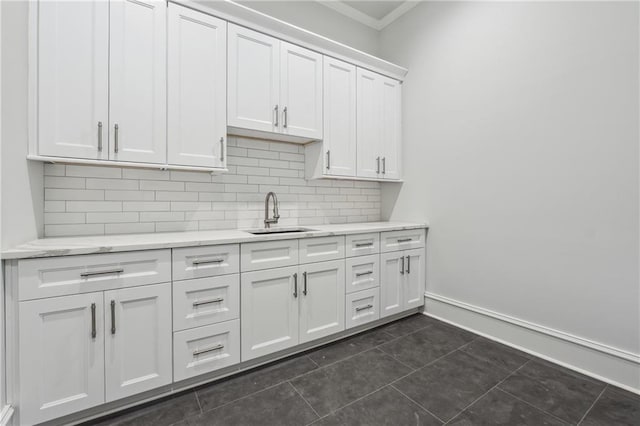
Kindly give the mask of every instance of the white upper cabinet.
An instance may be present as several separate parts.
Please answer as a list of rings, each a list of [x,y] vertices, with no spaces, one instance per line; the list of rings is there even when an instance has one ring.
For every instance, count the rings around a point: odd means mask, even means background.
[[[37,34],[37,48],[32,48],[33,61],[37,66],[32,77],[32,82],[38,89],[32,98],[33,123],[35,127],[32,136],[37,143],[39,155],[92,159],[108,159],[107,133],[108,129],[108,108],[109,14],[109,2],[96,0],[80,2],[64,2],[42,1],[30,6],[37,9],[38,25],[33,34]]]
[[[386,179],[400,179],[401,159],[401,84],[396,80],[386,77],[382,77],[381,83],[381,110],[382,116],[381,120],[382,126],[381,132],[382,136],[380,147],[380,154],[382,157],[382,177]]]
[[[280,102],[282,110],[282,122],[281,131],[285,134],[313,139],[322,139],[323,97],[322,87],[323,83],[322,72],[323,74],[322,55],[304,48],[282,41],[280,45]]]
[[[270,132],[280,132],[279,87],[280,82],[279,59],[279,51],[280,41],[274,38],[233,24],[228,24],[228,126]]]
[[[226,163],[226,72],[226,22],[213,17],[170,2],[168,12],[168,163],[176,165],[224,168]]]
[[[324,173],[328,175],[345,176],[356,176],[356,66],[328,57],[324,57],[324,145]]]
[[[154,163],[166,163],[166,2],[160,1],[123,0],[110,2],[110,130],[110,159],[124,161]]]
[[[359,68],[357,70],[357,174],[359,177],[372,178],[378,178],[381,171],[381,156],[380,152],[381,142],[381,129],[382,125],[381,120],[380,92],[381,80],[381,75]]]

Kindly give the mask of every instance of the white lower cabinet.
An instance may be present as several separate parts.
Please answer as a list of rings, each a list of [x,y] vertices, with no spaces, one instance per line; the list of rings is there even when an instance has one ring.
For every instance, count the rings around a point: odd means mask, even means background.
[[[380,314],[383,318],[424,304],[425,278],[425,253],[424,248],[404,251],[385,253],[381,254],[381,292],[380,297],[381,305]]]
[[[346,329],[350,328],[376,320],[380,318],[379,288],[378,287],[347,294],[346,299]]]
[[[105,402],[104,378],[104,357],[103,292],[89,293],[23,302],[19,303],[19,333],[20,337],[19,352],[19,365],[20,417],[19,424],[30,425],[39,423],[89,408]]]
[[[174,349],[173,353],[174,373],[174,380],[178,381],[214,371],[240,362],[240,320],[233,320],[216,324],[195,328],[174,333]]]

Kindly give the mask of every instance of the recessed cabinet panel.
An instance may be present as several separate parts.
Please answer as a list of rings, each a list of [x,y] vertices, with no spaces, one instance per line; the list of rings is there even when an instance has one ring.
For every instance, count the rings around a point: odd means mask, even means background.
[[[279,98],[280,70],[279,53],[280,41],[276,39],[254,31],[232,24],[228,24],[228,125],[248,129],[271,132],[279,131],[282,123],[279,118],[282,110],[277,108]]]
[[[382,144],[380,92],[379,88],[381,76],[372,72],[358,68],[357,71],[357,173],[358,177],[377,178],[382,170],[382,156],[380,150]]]
[[[172,250],[173,267],[173,280],[180,280],[237,273],[239,272],[240,254],[240,247],[237,243],[227,245],[217,245],[194,247],[178,248]]]
[[[243,272],[247,271],[297,265],[298,263],[298,240],[281,240],[277,241],[272,241],[249,243],[241,244],[241,268]]]
[[[307,238],[299,240],[299,263],[303,264],[344,258],[345,248],[345,236],[331,236],[329,237],[323,237]]]
[[[105,332],[105,378],[106,402],[112,401],[172,383],[172,340],[171,309],[171,283],[166,283],[104,292]]]
[[[405,277],[406,282],[404,296],[404,307],[407,309],[424,305],[425,281],[425,249],[414,249],[405,251],[406,272]]]
[[[384,317],[398,313],[403,311],[404,285],[404,264],[401,251],[398,253],[385,253],[380,255],[381,269],[380,304],[380,317]]]
[[[346,236],[346,256],[348,257],[366,255],[379,253],[380,249],[380,233],[368,233],[366,234],[355,234]]]
[[[381,120],[382,126],[381,130],[382,134],[381,152],[382,160],[382,177],[386,179],[400,179],[401,159],[401,87],[400,82],[386,77],[382,77],[381,82]]]
[[[379,255],[361,256],[346,259],[346,263],[347,285],[346,292],[350,293],[379,286],[380,282],[379,267]]]
[[[101,404],[105,402],[104,385],[104,353],[103,296],[102,292],[91,293],[23,302],[19,303],[20,367],[19,375],[20,387],[20,424],[29,425],[36,424]]]
[[[380,315],[379,292],[379,288],[373,288],[346,295],[346,327],[347,329],[379,319]]]
[[[37,8],[38,14],[37,43],[37,99],[31,99],[35,102],[38,149],[39,155],[94,159],[107,159],[109,151],[108,143],[109,49],[109,2],[96,0],[79,2],[40,1],[29,6]]]
[[[417,228],[419,229],[414,229],[398,231],[389,231],[381,233],[381,240],[382,252],[388,252],[425,247],[426,232],[424,228]]]
[[[208,15],[169,2],[168,18],[168,163],[178,165],[212,167],[225,167],[226,129],[226,22]]]
[[[166,163],[166,67],[166,2],[157,0],[124,0],[110,2],[110,90],[109,115],[110,119],[109,138],[110,160],[155,163]]]

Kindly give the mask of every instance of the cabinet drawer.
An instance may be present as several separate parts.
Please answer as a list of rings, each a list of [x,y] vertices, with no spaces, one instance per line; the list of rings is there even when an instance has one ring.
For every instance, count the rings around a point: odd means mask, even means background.
[[[174,381],[179,381],[230,366],[240,362],[240,324],[238,319],[232,321],[180,331],[174,333]]]
[[[233,244],[231,245],[221,245],[198,247],[181,248],[173,250],[173,280],[180,280],[213,276],[236,273],[239,273],[239,244]]]
[[[171,281],[171,254],[169,249],[165,250],[155,250],[48,258],[40,259],[28,259],[19,261],[19,300],[25,300],[81,293],[166,282]]]
[[[243,272],[280,267],[298,265],[298,240],[282,240],[275,241],[248,243],[241,245],[241,268]]]
[[[365,234],[346,235],[346,256],[348,257],[366,255],[379,253],[380,247],[380,233],[369,233]]]
[[[381,232],[381,240],[382,252],[388,252],[425,247],[425,235],[426,237],[425,229],[421,228],[420,229],[397,231]]]
[[[299,263],[301,264],[340,259],[344,258],[345,254],[345,236],[332,236],[330,237],[324,237],[308,238],[299,240]]]
[[[379,255],[370,255],[368,256],[363,256],[346,259],[346,270],[347,278],[346,293],[350,293],[379,286]]]
[[[370,289],[348,294],[346,297],[346,329],[350,328],[376,320],[380,318],[379,305],[379,288],[374,288]]]
[[[173,283],[173,327],[175,331],[231,320],[239,317],[239,273],[225,276],[202,278],[176,282]]]

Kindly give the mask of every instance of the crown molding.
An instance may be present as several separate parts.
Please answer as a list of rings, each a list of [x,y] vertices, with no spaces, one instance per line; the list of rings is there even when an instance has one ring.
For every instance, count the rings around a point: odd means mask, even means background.
[[[420,2],[416,1],[405,1],[381,19],[374,18],[358,10],[339,0],[315,0],[320,4],[354,20],[369,27],[379,31],[383,29],[404,14],[416,6]]]

